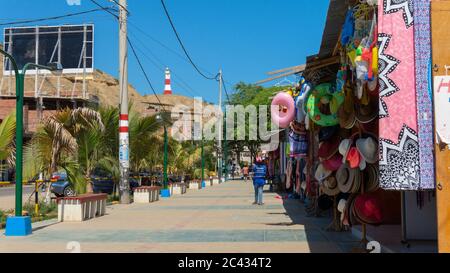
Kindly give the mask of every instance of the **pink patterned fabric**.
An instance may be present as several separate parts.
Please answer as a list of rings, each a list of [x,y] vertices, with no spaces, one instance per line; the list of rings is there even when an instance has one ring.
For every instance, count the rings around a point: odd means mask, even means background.
[[[378,30],[379,62],[380,104],[380,118],[379,123],[380,133],[380,184],[382,188],[393,190],[415,190],[420,189],[420,177],[419,154],[417,131],[418,126],[417,115],[415,72],[413,0],[379,0]]]

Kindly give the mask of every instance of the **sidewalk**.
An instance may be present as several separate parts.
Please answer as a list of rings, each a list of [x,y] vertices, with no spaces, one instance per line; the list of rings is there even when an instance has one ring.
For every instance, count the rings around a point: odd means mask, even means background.
[[[106,216],[80,223],[57,223],[50,221],[50,225],[36,228],[31,236],[15,238],[0,235],[0,252],[68,252],[67,243],[73,241],[80,243],[81,252],[211,252],[215,253],[288,252],[348,252],[357,240],[349,233],[328,233],[323,230],[331,220],[326,218],[306,218],[302,205],[296,200],[282,200],[275,198],[276,193],[264,193],[265,206],[252,206],[254,194],[251,182],[232,181],[197,191],[189,191],[186,195],[174,197],[150,204],[117,205],[108,207]]]

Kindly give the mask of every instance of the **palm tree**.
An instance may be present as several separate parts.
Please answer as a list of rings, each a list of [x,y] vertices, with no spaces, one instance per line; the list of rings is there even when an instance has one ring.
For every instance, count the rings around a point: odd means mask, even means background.
[[[159,142],[160,138],[157,134],[158,132],[164,124],[158,121],[155,116],[147,116],[143,117],[136,113],[132,112],[129,123],[131,159],[131,166],[133,170],[138,171],[146,167],[148,163],[146,159],[152,147],[155,143]]]
[[[5,118],[0,124],[0,161],[10,159],[10,163],[12,163],[13,153],[14,149],[13,145],[13,141],[15,136],[15,128],[16,126],[15,113],[12,113],[5,117]]]
[[[57,112],[53,115],[46,117],[33,138],[28,149],[36,152],[35,157],[41,160],[44,171],[49,174],[56,172],[59,168],[63,168],[67,171],[68,177],[74,179],[72,181],[75,185],[82,182],[80,178],[80,165],[78,160],[79,150],[79,139],[87,140],[91,128],[95,128],[102,131],[104,128],[100,115],[97,111],[89,108],[83,108],[71,109],[67,108]],[[84,169],[85,176],[91,169],[92,164],[88,163],[88,169]],[[87,183],[86,190],[90,191],[90,183]],[[50,193],[48,188],[47,197],[49,197]],[[84,153],[90,156],[95,156],[89,153]],[[84,160],[83,164],[87,163]]]

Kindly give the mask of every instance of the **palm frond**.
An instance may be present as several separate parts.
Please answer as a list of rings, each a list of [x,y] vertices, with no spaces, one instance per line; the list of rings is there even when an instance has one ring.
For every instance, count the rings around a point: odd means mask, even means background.
[[[16,124],[15,113],[12,113],[5,117],[5,118],[0,124],[0,160],[4,160],[8,158],[10,156],[11,148],[12,143],[14,139],[15,133]]]

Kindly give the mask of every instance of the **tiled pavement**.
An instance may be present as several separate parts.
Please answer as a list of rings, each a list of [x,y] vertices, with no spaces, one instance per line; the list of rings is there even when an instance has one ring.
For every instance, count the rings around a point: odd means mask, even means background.
[[[256,252],[346,252],[356,244],[356,239],[349,233],[330,233],[323,230],[331,220],[327,218],[306,218],[303,206],[296,200],[280,200],[275,193],[265,193],[265,206],[253,206],[253,188],[250,182],[234,181],[197,191],[189,191],[186,195],[174,197],[150,204],[117,205],[108,207],[106,216],[81,223],[57,223],[50,221],[48,225],[43,224],[37,225],[32,235],[27,237],[13,238],[0,235],[0,252],[69,252],[67,242],[80,242],[81,252],[212,252],[216,253],[231,252],[251,253]]]

